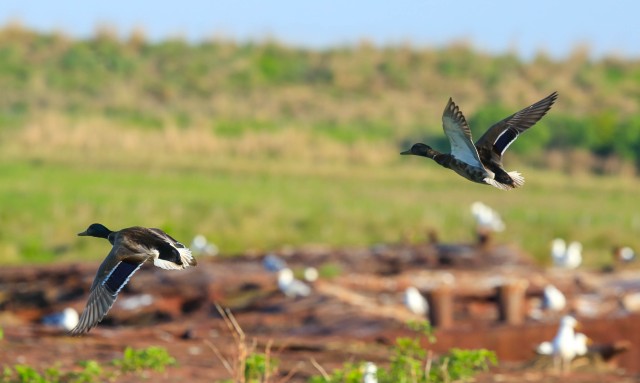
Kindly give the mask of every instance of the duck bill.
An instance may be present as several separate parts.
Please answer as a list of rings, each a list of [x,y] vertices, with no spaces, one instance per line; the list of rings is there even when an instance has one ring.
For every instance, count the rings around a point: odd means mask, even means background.
[[[81,232],[76,235],[80,236],[88,236],[88,234],[85,230],[84,232]]]
[[[410,155],[412,154],[411,150],[407,150],[399,153],[401,154],[399,155]]]

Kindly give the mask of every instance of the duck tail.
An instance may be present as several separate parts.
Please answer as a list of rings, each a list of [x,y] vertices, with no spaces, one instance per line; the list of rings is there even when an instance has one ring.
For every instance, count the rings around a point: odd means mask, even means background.
[[[509,185],[504,184],[496,181],[496,180],[492,178],[486,177],[483,181],[487,184],[495,187],[502,190],[509,190],[513,188]]]
[[[184,247],[186,248],[182,248],[178,249],[184,267],[192,266],[196,266],[197,262],[195,258],[192,254],[190,250],[191,249]]]
[[[509,177],[510,176],[513,181],[513,188],[517,188],[523,186],[525,182],[524,178],[520,173],[516,171],[511,171],[513,172],[508,172]]]

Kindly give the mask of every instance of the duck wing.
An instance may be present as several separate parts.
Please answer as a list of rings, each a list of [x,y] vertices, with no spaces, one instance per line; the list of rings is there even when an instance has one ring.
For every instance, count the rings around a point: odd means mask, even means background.
[[[141,255],[137,255],[135,258],[131,257],[129,251],[119,246],[115,246],[100,266],[93,282],[87,304],[79,319],[78,324],[69,333],[73,335],[79,335],[88,331],[95,326],[102,320],[113,305],[116,299],[118,294],[127,283],[133,274],[145,263],[138,260]]]
[[[442,118],[444,131],[450,142],[451,149],[451,153],[455,158],[475,167],[484,167],[480,159],[476,148],[473,143],[470,129],[464,116],[452,99],[450,98],[444,110]]]
[[[481,150],[491,150],[491,159],[499,164],[502,156],[508,147],[515,141],[519,134],[531,127],[536,123],[548,112],[558,96],[558,92],[554,92],[541,100],[498,122],[491,126],[480,139],[476,142],[476,146]]]

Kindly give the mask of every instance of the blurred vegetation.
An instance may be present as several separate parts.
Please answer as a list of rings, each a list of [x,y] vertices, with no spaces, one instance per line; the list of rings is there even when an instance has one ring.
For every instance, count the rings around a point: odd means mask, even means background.
[[[148,130],[204,128],[222,136],[236,136],[251,132],[274,132],[289,126],[345,143],[364,140],[396,142],[410,138],[441,137],[439,115],[447,98],[453,95],[478,133],[489,125],[557,90],[561,96],[552,113],[527,134],[526,144],[514,145],[513,152],[523,154],[554,149],[585,149],[597,159],[614,157],[640,164],[640,62],[613,57],[591,60],[588,47],[578,47],[564,60],[554,60],[541,52],[531,61],[523,61],[513,54],[487,55],[461,43],[442,48],[418,48],[410,46],[375,47],[364,42],[355,47],[308,50],[285,46],[274,41],[240,43],[216,39],[191,44],[178,38],[149,43],[139,29],[123,39],[107,27],[98,28],[94,37],[84,40],[73,39],[61,33],[43,34],[12,24],[0,29],[0,129],[23,127],[44,114],[54,113],[68,123],[96,116],[108,124]]]
[[[436,227],[444,241],[465,241],[473,236],[468,204],[480,199],[493,206],[505,217],[508,229],[498,240],[515,242],[544,263],[553,235],[584,241],[586,264],[598,265],[609,261],[610,247],[622,243],[639,247],[640,216],[624,206],[635,205],[638,183],[635,175],[640,156],[640,61],[612,57],[591,59],[588,47],[579,47],[565,59],[555,60],[540,52],[532,61],[523,61],[513,54],[488,55],[460,42],[443,48],[419,48],[408,45],[377,47],[362,41],[358,46],[313,50],[288,47],[274,41],[240,43],[217,38],[193,44],[177,38],[151,43],[139,29],[122,38],[114,31],[101,26],[91,38],[80,40],[58,33],[38,33],[12,23],[0,29],[0,188],[0,198],[7,203],[0,212],[0,263],[102,258],[107,253],[103,242],[77,239],[74,235],[96,220],[114,229],[135,225],[160,227],[184,242],[202,232],[226,254],[304,244],[363,245],[407,239],[421,241],[427,228]],[[439,119],[448,96],[453,96],[466,114],[476,138],[491,124],[557,90],[561,95],[549,115],[512,145],[506,160],[508,170],[520,170],[528,180],[524,188],[508,194],[471,183],[420,158],[400,158],[398,152],[417,140],[448,150]]]
[[[36,368],[25,364],[17,364],[12,367],[6,365],[0,378],[0,383],[88,383],[114,381],[118,381],[128,374],[135,373],[139,379],[148,379],[150,371],[164,372],[165,367],[176,365],[176,361],[164,348],[153,346],[141,349],[135,349],[128,347],[124,350],[122,358],[113,359],[110,364],[117,367],[118,369],[111,368],[107,365],[102,365],[94,360],[82,360],[77,362],[78,368],[68,371],[62,370],[58,363],[45,369],[42,374]]]
[[[413,337],[397,337],[388,362],[383,366],[376,366],[375,371],[367,371],[366,363],[345,363],[343,368],[334,370],[330,375],[325,372],[320,376],[314,376],[309,379],[309,383],[319,383],[323,382],[334,383],[353,383],[374,381],[382,383],[440,383],[473,381],[476,374],[483,371],[488,371],[490,367],[498,363],[497,355],[493,352],[485,349],[463,349],[453,348],[446,353],[436,358],[428,348],[424,348],[423,344],[436,342],[431,325],[427,321],[413,323],[409,325],[417,334]],[[367,380],[366,375],[370,375]]]

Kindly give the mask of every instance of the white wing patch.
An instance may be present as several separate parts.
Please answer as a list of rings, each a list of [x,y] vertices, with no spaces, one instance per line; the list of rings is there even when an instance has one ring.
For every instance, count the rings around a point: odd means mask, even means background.
[[[170,270],[178,270],[186,268],[190,266],[193,262],[193,257],[189,249],[185,247],[186,248],[177,248],[181,259],[182,265],[177,265],[176,263],[160,259],[158,250],[152,249],[153,255],[153,261],[155,266],[165,269]]]

